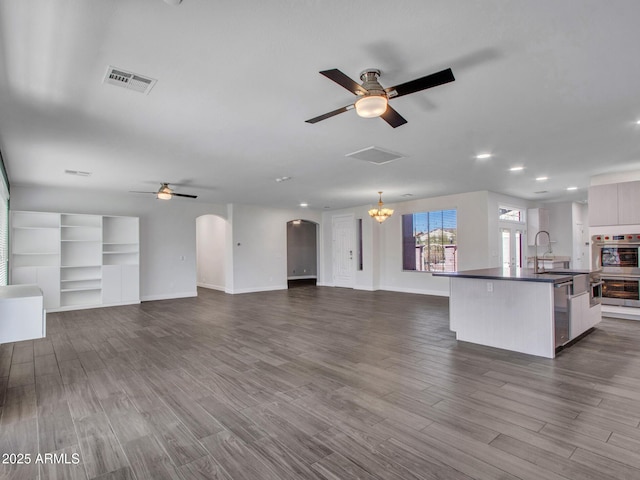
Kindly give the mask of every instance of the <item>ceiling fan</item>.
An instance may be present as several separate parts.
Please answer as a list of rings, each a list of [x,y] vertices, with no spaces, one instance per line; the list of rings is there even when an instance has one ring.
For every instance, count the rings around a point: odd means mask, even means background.
[[[139,193],[152,194],[156,195],[157,199],[168,200],[175,196],[176,197],[197,198],[197,195],[193,195],[176,193],[169,187],[169,183],[161,183],[160,189],[156,192],[131,191],[131,193]]]
[[[360,85],[338,69],[327,70],[318,72],[361,98],[354,103],[341,108],[305,121],[312,124],[355,108],[358,115],[367,118],[380,117],[394,128],[402,125],[408,122],[394,109],[388,105],[388,100],[451,82],[455,80],[452,71],[449,67],[448,69],[388,88],[383,88],[378,81],[381,71],[376,69],[367,69],[361,73],[360,78],[363,83]]]

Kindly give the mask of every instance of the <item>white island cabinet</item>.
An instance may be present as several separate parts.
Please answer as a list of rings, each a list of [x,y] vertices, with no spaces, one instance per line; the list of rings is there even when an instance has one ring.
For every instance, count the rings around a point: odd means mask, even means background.
[[[566,273],[562,272],[537,274],[532,269],[516,268],[493,268],[463,272],[433,274],[450,277],[450,329],[455,332],[458,340],[549,358],[554,358],[558,350],[587,331],[600,321],[600,304],[591,305],[588,291],[584,289],[574,296],[573,289],[578,283],[573,277],[581,276],[583,281],[588,272]]]
[[[11,215],[11,230],[12,234],[10,271],[12,284],[35,284],[44,292],[44,307],[49,311],[56,311],[105,306],[139,303],[139,219],[134,217],[62,213],[13,211]]]
[[[0,344],[42,338],[46,336],[46,314],[44,308],[42,291],[35,285],[11,285],[0,287]]]

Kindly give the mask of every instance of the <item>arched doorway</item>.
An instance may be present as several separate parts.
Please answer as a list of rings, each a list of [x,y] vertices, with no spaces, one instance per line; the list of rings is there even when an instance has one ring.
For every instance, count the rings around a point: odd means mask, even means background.
[[[287,222],[287,282],[289,288],[305,285],[316,285],[318,273],[318,224],[311,221],[299,219]]]
[[[226,246],[227,222],[224,218],[211,214],[196,217],[196,263],[197,287],[209,288],[225,292],[226,286],[226,272],[225,268]]]

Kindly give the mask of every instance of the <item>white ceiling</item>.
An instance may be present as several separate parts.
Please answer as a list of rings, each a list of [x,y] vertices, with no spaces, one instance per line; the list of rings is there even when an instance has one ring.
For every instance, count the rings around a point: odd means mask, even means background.
[[[438,0],[267,0],[186,0],[174,7],[160,0],[2,0],[0,7],[0,145],[12,185],[44,185],[119,191],[156,190],[162,180],[179,184],[175,191],[200,195],[197,201],[250,203],[290,208],[307,201],[311,208],[336,208],[375,203],[380,189],[386,202],[462,192],[486,190],[542,201],[584,199],[591,175],[640,169],[640,65],[638,58],[640,6],[639,0]],[[390,102],[409,122],[395,130],[380,119],[362,119],[353,110],[313,125],[305,120],[353,102],[353,95],[317,72],[337,67],[356,81],[364,68],[380,68],[382,85],[387,87],[451,67],[457,81]],[[108,64],[158,80],[149,96],[102,83]],[[378,166],[344,156],[372,145],[404,154],[406,158]],[[65,169],[93,172],[89,178],[66,175]],[[492,159],[476,160],[475,154],[491,151]],[[517,174],[507,170],[519,164],[526,168]],[[289,182],[275,182],[281,176],[293,177]],[[550,177],[547,182],[535,182],[542,175]]]

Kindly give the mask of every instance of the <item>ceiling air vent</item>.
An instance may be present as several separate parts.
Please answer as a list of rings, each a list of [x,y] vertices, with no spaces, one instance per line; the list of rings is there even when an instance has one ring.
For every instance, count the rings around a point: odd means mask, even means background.
[[[86,177],[91,176],[92,173],[87,171],[71,170],[67,169],[66,168],[65,173],[71,175],[82,176]]]
[[[394,152],[382,149],[378,147],[371,146],[346,155],[344,156],[366,161],[379,165],[385,164],[398,159],[406,157],[404,155]]]
[[[118,86],[141,93],[148,94],[155,84],[156,80],[121,69],[111,66],[109,66],[103,82],[109,84]]]

